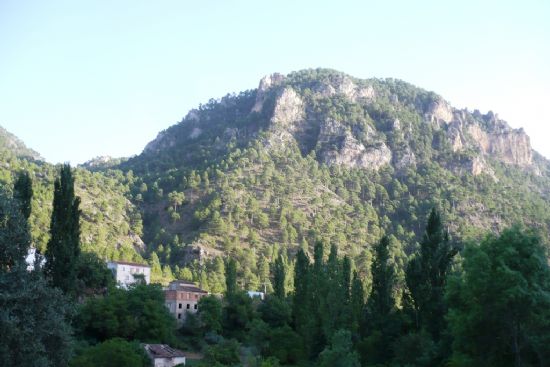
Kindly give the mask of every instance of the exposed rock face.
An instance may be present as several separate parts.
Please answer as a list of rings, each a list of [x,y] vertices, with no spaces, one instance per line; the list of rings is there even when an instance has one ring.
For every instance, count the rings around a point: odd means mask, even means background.
[[[402,170],[408,167],[412,167],[416,166],[416,157],[414,153],[410,148],[408,145],[406,149],[404,152],[400,157],[396,157],[394,161],[394,165],[397,170]]]
[[[430,121],[434,123],[438,123],[438,124],[442,122],[447,123],[451,122],[453,118],[453,111],[451,107],[447,102],[442,99],[438,99],[430,104],[428,108],[427,115]]]
[[[257,92],[255,103],[251,111],[252,112],[256,112],[258,113],[262,111],[265,100],[267,96],[267,91],[271,88],[275,86],[279,85],[283,82],[285,78],[282,74],[276,73],[261,78]]]
[[[373,135],[374,130],[366,135],[372,137],[372,144],[367,147],[360,142],[341,124],[333,120],[326,120],[321,126],[318,142],[320,149],[320,159],[325,163],[331,165],[343,165],[352,168],[378,169],[382,166],[390,163],[392,154],[389,148],[382,142],[376,141]]]
[[[277,98],[271,122],[270,135],[268,139],[265,143],[268,148],[285,147],[289,142],[294,141],[294,134],[303,129],[305,124],[305,106],[303,101],[296,91],[290,87],[286,87]]]
[[[291,130],[295,129],[297,122],[304,120],[305,116],[304,102],[294,89],[288,87],[283,90],[281,94],[277,99],[271,122],[276,125],[279,125]]]
[[[145,153],[153,153],[174,146],[176,143],[174,135],[169,134],[165,131],[161,131],[157,136],[157,137],[146,145],[143,151]]]
[[[342,75],[334,75],[330,81],[326,81],[318,84],[318,86],[313,90],[324,97],[331,97],[338,94],[343,95],[351,101],[356,102],[362,100],[372,100],[375,96],[375,92],[372,86],[359,87],[349,77]]]
[[[500,120],[491,112],[481,117],[486,121],[482,122],[469,118],[463,110],[461,113],[455,113],[453,121],[447,126],[447,136],[454,152],[458,152],[467,148],[475,148],[483,155],[491,156],[505,163],[517,165],[523,167],[531,166],[533,163],[533,155],[530,143],[529,138],[522,129],[512,129],[504,122]]]

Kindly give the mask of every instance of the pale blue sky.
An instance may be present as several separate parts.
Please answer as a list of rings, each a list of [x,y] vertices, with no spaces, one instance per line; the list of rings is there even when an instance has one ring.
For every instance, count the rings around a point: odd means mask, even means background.
[[[190,109],[211,98],[256,87],[261,76],[275,72],[286,73],[304,68],[329,67],[360,77],[396,77],[441,94],[455,106],[485,111],[492,109],[514,127],[524,127],[537,150],[550,157],[550,28],[550,1],[279,1],[219,1],[83,0],[77,1],[37,0],[0,0],[0,124],[17,135],[51,162],[71,161],[74,165],[99,155],[126,156],[138,154],[157,133],[180,120]]]

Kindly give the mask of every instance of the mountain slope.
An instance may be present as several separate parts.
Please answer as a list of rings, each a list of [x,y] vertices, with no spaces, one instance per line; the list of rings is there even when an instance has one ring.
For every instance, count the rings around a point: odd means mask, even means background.
[[[394,79],[376,79],[360,80],[332,70],[316,69],[283,75],[277,74],[264,78],[257,89],[223,97],[193,110],[179,123],[162,132],[140,155],[118,165],[122,171],[134,173],[136,180],[131,194],[143,211],[145,241],[164,261],[182,265],[194,257],[189,255],[189,244],[199,245],[206,251],[231,253],[243,262],[251,263],[247,281],[254,285],[262,275],[255,262],[259,254],[269,257],[279,248],[311,247],[317,239],[339,244],[342,249],[354,255],[360,269],[367,268],[371,245],[384,233],[393,233],[396,252],[401,260],[414,249],[423,229],[426,214],[434,204],[445,212],[450,229],[455,237],[468,238],[479,236],[487,230],[497,231],[514,222],[523,222],[548,232],[550,224],[550,181],[548,161],[531,149],[528,136],[521,130],[513,129],[491,112],[483,115],[477,111],[457,110],[438,95]],[[177,193],[183,193],[186,199],[180,204]]]
[[[110,174],[90,172],[84,169],[75,169],[75,176],[76,194],[81,197],[81,226],[83,250],[95,252],[103,258],[110,259],[142,260],[142,255],[145,251],[145,246],[140,237],[142,224],[139,212],[133,204],[127,199],[126,194],[132,179],[131,175],[124,176],[121,172],[114,172]],[[30,221],[33,245],[43,252],[46,247],[49,236],[49,226],[52,208],[53,192],[53,183],[57,173],[56,167],[43,161],[39,154],[29,149],[15,136],[0,127],[0,186],[10,191],[19,171],[28,171],[33,179],[33,186],[34,194]]]

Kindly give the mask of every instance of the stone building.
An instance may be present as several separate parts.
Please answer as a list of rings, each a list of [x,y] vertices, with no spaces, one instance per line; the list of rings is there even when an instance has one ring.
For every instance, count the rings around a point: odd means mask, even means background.
[[[170,283],[168,287],[165,291],[165,304],[169,311],[176,319],[179,325],[184,322],[187,313],[196,313],[198,310],[198,301],[209,293],[201,289],[191,282],[181,280],[177,280]]]

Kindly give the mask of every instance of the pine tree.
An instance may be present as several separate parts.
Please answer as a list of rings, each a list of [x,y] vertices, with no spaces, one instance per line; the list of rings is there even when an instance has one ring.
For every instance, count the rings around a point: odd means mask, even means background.
[[[76,272],[77,262],[80,252],[80,212],[79,205],[81,199],[75,196],[74,187],[74,179],[69,164],[64,164],[61,169],[54,185],[54,192],[53,209],[50,228],[50,237],[45,255],[46,259],[45,269],[52,285],[59,288],[64,292],[68,294],[74,294],[76,287]]]
[[[31,203],[33,195],[32,180],[28,172],[24,171],[18,175],[18,177],[14,185],[14,198],[18,200],[20,204],[21,210],[26,220],[28,220],[30,216],[31,212]]]

